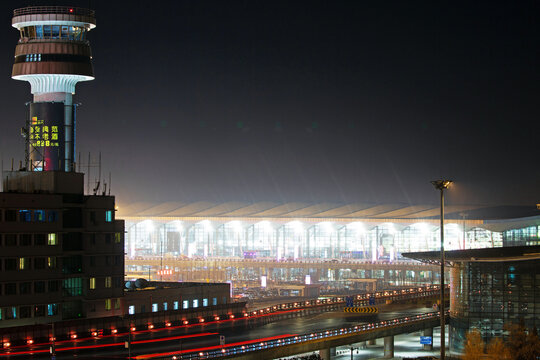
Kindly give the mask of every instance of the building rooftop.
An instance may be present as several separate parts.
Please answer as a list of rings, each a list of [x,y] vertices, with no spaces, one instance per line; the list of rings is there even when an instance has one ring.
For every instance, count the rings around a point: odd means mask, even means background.
[[[513,247],[508,247],[488,248],[459,250],[445,251],[445,259],[447,263],[464,262],[490,262],[515,261],[536,260],[540,259],[540,246],[515,246]],[[403,253],[402,256],[427,263],[440,264],[440,251],[429,251],[427,252],[417,252]]]
[[[350,219],[401,219],[405,220],[428,219],[438,219],[440,211],[439,204],[407,204],[403,203],[385,204],[361,203],[344,204],[334,203],[320,203],[316,204],[295,202],[286,203],[264,202],[251,203],[237,202],[216,203],[204,201],[190,203],[180,202],[170,202],[160,203],[142,202],[123,205],[119,204],[119,215],[126,218],[159,217],[164,218],[210,218],[214,217],[227,218],[279,218]],[[445,210],[445,218],[449,220],[490,220],[513,219],[538,216],[540,212],[534,203],[529,206],[500,206],[478,205],[446,205]],[[492,227],[497,227],[496,223],[492,223]]]

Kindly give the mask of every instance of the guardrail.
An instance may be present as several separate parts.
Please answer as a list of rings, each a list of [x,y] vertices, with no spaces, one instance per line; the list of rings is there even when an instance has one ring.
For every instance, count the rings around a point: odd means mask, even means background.
[[[19,16],[37,14],[62,14],[79,15],[95,17],[95,11],[90,9],[76,7],[58,6],[32,6],[28,7],[13,10],[13,17]]]

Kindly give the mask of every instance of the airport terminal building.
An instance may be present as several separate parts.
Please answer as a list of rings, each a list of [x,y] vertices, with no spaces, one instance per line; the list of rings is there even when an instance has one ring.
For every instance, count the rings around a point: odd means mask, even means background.
[[[270,202],[250,204],[236,202],[217,204],[207,202],[185,203],[170,202],[162,204],[138,203],[125,206],[121,204],[117,213],[126,221],[126,253],[128,259],[140,256],[176,256],[192,258],[228,257],[241,258],[272,258],[278,260],[313,259],[362,259],[371,261],[400,259],[402,253],[435,250],[440,249],[439,205],[420,205],[412,206],[404,204],[375,205],[371,204],[313,204],[295,203],[275,204]],[[450,206],[446,206],[445,249],[452,250],[539,244],[540,211],[533,207]]]

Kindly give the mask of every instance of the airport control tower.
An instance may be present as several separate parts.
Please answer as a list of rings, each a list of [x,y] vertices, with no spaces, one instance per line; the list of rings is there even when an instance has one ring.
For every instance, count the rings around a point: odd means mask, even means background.
[[[26,170],[31,171],[60,171],[71,172],[75,171],[75,143],[76,105],[72,102],[77,82],[93,80],[92,60],[90,45],[86,38],[87,32],[96,26],[94,10],[73,7],[51,6],[34,6],[14,10],[12,25],[20,31],[20,39],[16,47],[12,75],[13,79],[30,82],[33,100],[29,105],[27,122],[21,133],[26,139]]]

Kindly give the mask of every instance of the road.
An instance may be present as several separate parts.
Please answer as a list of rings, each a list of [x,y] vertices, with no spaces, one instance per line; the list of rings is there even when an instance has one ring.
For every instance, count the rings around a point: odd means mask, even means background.
[[[205,331],[208,325],[196,325],[197,331],[193,328],[180,327],[157,331],[148,330],[132,333],[132,356],[173,351],[202,349],[219,344],[219,335],[225,336],[226,344],[239,343],[237,344],[264,341],[260,339],[273,339],[279,336],[308,333],[325,329],[331,329],[360,324],[366,322],[364,318],[340,312],[331,312],[284,320],[249,329],[243,328],[233,329],[229,328]],[[124,348],[124,343],[128,337],[125,333],[105,338],[64,342],[57,345],[56,359],[70,359],[74,358],[83,359],[128,359],[128,350]],[[36,344],[31,348],[11,349],[11,353],[1,353],[0,358],[8,359],[33,358],[39,359],[51,358],[47,344]],[[429,308],[416,308],[412,305],[396,305],[395,310],[379,314],[379,320],[385,320],[433,311]]]

